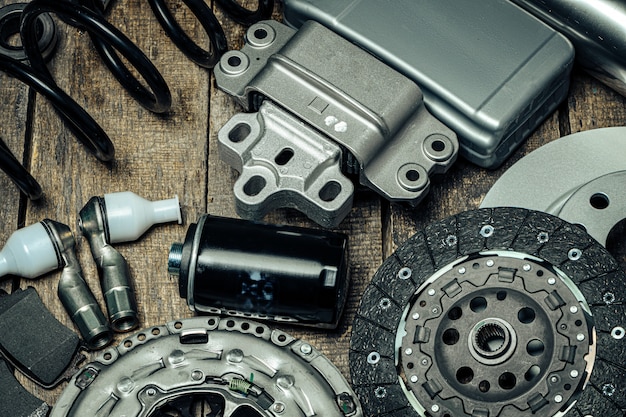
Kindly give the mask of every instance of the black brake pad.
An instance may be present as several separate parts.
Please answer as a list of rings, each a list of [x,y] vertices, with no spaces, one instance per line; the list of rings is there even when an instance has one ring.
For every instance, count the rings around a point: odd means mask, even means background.
[[[27,376],[44,387],[51,387],[57,384],[63,377],[64,372],[72,363],[79,346],[79,336],[59,322],[44,305],[34,288],[30,287],[24,290],[18,290],[7,296],[0,296],[0,350],[7,360]]]
[[[50,407],[43,401],[35,397],[23,388],[15,378],[8,365],[4,360],[0,359],[0,415],[4,416],[21,417],[45,417],[48,413]]]

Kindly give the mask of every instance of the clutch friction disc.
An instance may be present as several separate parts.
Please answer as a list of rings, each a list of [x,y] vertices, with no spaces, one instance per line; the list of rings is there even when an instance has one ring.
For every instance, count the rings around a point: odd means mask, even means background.
[[[181,320],[144,330],[124,340],[119,346],[102,351],[94,361],[86,365],[73,377],[53,408],[50,417],[308,417],[363,417],[361,406],[345,379],[329,360],[309,344],[286,333],[249,320],[236,318],[223,319],[207,316]]]
[[[457,417],[512,417],[531,416],[622,417],[626,408],[626,369],[623,363],[626,352],[626,312],[624,286],[626,277],[608,251],[582,229],[549,214],[520,208],[493,208],[465,212],[433,224],[411,238],[383,263],[365,292],[353,325],[350,352],[350,366],[353,385],[367,416],[411,417],[418,416]]]

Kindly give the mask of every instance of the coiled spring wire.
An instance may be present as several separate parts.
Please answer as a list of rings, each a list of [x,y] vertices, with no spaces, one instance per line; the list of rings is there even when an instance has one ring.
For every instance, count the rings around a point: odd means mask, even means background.
[[[8,56],[0,55],[0,70],[31,86],[34,90],[48,98],[74,135],[93,154],[101,161],[111,161],[114,157],[114,146],[107,134],[90,115],[57,85],[46,66],[44,57],[38,46],[37,21],[43,14],[54,13],[66,23],[88,32],[94,46],[106,65],[118,81],[136,101],[149,110],[156,113],[165,113],[171,108],[171,93],[163,77],[152,63],[138,47],[120,31],[105,20],[103,3],[96,0],[34,0],[25,6],[21,18],[20,29],[22,44],[31,67]],[[171,40],[188,58],[198,65],[207,68],[213,68],[228,48],[226,37],[222,27],[209,6],[202,0],[182,0],[199,21],[209,38],[211,49],[205,49],[195,43],[185,32],[167,7],[165,0],[148,0],[155,16]],[[7,146],[0,139],[0,166],[27,197],[34,200],[42,195],[41,187],[36,181],[11,153]],[[249,10],[241,6],[234,0],[216,0],[228,16],[240,24],[249,25],[261,20],[270,18],[274,7],[274,0],[258,0],[257,10]],[[138,71],[148,87],[141,83],[125,65],[118,52]]]

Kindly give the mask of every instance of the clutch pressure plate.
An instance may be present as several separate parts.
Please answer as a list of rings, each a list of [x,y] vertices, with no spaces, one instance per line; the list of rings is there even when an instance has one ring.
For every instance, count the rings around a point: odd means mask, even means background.
[[[626,380],[624,362],[626,347],[625,275],[610,254],[581,228],[546,213],[514,208],[493,208],[466,212],[433,224],[406,241],[378,270],[364,295],[353,326],[350,360],[353,385],[362,402],[365,415],[397,417],[424,416],[453,417],[573,416],[622,417],[626,408]]]
[[[309,344],[285,333],[248,320],[231,318],[222,320],[216,317],[200,317],[177,321],[142,331],[124,341],[117,347],[106,350],[74,376],[52,410],[51,417],[281,417],[363,417],[359,402],[341,374],[323,355]]]

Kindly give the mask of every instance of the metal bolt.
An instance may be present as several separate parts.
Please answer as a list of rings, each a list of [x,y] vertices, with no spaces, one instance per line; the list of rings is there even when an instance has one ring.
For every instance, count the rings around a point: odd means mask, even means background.
[[[204,376],[202,371],[198,370],[194,370],[193,372],[192,370],[191,376],[192,380],[197,381],[201,380],[203,377]]]
[[[579,341],[584,341],[585,339],[585,335],[581,333],[579,333],[576,335],[576,339]]]
[[[375,352],[372,352],[368,355],[367,360],[368,363],[373,365],[379,362],[380,360],[380,355],[379,353],[374,351]]]
[[[493,226],[489,225],[486,225],[481,228],[480,233],[482,237],[487,238],[492,236],[494,232],[494,230]]]
[[[285,410],[285,406],[283,403],[277,402],[272,407],[274,412],[279,413],[279,414],[284,412]]]
[[[433,404],[431,407],[431,411],[436,413],[439,412],[440,408],[437,404]]]
[[[612,304],[615,300],[616,298],[614,294],[610,292],[608,292],[603,295],[603,300],[607,305]]]
[[[559,379],[557,376],[553,376],[551,377],[550,378],[550,382],[554,384],[558,383]]]
[[[570,309],[569,309],[572,314],[574,314],[578,312],[578,308],[575,306],[571,306]]]
[[[410,377],[410,381],[413,383],[417,383],[418,381],[418,376],[414,375]]]
[[[602,390],[603,394],[610,397],[611,396],[613,396],[616,390],[616,386],[610,383],[609,383],[603,385]]]
[[[438,314],[439,312],[439,311],[438,307],[433,307],[431,310],[432,313],[434,314]]]
[[[466,269],[465,267],[461,267],[458,269],[458,273],[460,274],[464,274],[466,273]]]
[[[427,358],[423,358],[421,361],[421,364],[424,366],[428,365],[429,362]]]
[[[556,283],[556,279],[553,277],[549,277],[547,281],[549,285],[555,285]]]
[[[301,353],[306,354],[304,355],[309,355],[312,351],[312,349],[311,345],[307,344],[302,344],[300,348]]]
[[[573,261],[575,261],[581,258],[582,254],[582,251],[576,248],[572,248],[568,253],[568,258]]]
[[[626,334],[626,330],[622,327],[617,326],[619,327],[614,327],[611,332],[611,335],[614,339],[619,340],[623,338]]]
[[[564,400],[563,399],[562,395],[558,394],[556,396],[555,394],[554,400],[556,403],[560,403]]]
[[[405,350],[405,354],[407,355],[411,355],[413,352],[414,351],[410,348],[408,348]]]
[[[417,312],[412,315],[413,320],[418,320],[420,316],[419,313],[418,314]]]
[[[486,265],[489,267],[493,267],[495,263],[494,261],[490,259],[491,260],[488,260],[486,261]]]
[[[530,264],[524,264],[522,268],[523,268],[523,270],[527,272],[531,271],[532,268]]]
[[[412,271],[411,269],[407,267],[404,267],[399,270],[398,275],[397,275],[399,279],[405,280],[411,277],[412,273]]]
[[[436,292],[434,289],[429,289],[428,291],[428,295],[430,296],[434,296]]]
[[[156,390],[153,388],[149,388],[146,392],[146,393],[148,396],[152,396],[156,395]]]
[[[574,370],[570,371],[570,377],[572,378],[576,378],[580,375],[579,374],[578,370]]]

